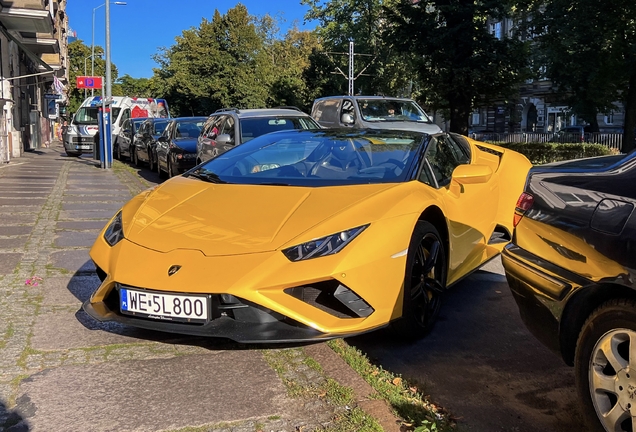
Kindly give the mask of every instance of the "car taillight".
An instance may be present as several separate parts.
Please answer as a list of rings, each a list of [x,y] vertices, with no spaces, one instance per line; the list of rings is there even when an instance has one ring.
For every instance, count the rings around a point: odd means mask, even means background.
[[[533,196],[525,192],[523,192],[520,196],[516,204],[515,212],[513,220],[513,226],[516,227],[526,212],[528,210],[532,207],[534,198]]]

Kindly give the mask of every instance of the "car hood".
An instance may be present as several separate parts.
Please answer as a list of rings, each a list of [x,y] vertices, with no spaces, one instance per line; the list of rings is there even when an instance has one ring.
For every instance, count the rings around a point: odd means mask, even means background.
[[[197,139],[195,138],[178,138],[173,141],[175,145],[184,150],[191,153],[196,153],[197,149],[196,147],[197,143]]]
[[[438,124],[412,121],[380,121],[378,122],[364,122],[365,126],[374,129],[380,129],[401,130],[421,132],[429,134],[434,134],[442,132]]]
[[[304,187],[222,184],[213,184],[183,177],[176,177],[151,192],[132,216],[124,206],[124,224],[125,236],[129,241],[150,249],[163,252],[179,249],[201,250],[206,256],[222,256],[263,252],[276,250],[318,224],[370,197],[388,189],[394,188],[397,184],[384,184],[310,188]],[[357,212],[365,217],[364,222],[357,217],[350,218],[352,226],[339,226],[333,230],[352,228],[367,222],[366,211]],[[326,231],[323,235],[333,234]]]

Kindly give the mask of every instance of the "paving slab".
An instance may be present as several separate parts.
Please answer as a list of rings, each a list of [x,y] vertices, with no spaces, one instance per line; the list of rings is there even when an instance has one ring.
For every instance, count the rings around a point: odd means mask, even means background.
[[[116,195],[111,194],[103,195],[65,195],[63,199],[63,203],[73,203],[80,202],[78,203],[91,202],[118,202],[121,206],[131,198],[130,194],[126,194],[122,194]]]
[[[61,211],[59,217],[60,220],[79,219],[110,219],[115,214],[115,210],[99,210],[91,211],[83,210],[85,211],[75,210],[71,210],[69,211]]]
[[[168,334],[135,328],[112,322],[101,323],[91,318],[80,309],[78,304],[78,309],[74,311],[61,311],[42,313],[36,317],[31,339],[31,345],[34,349],[46,351],[76,349],[128,343],[149,342],[169,338]]]
[[[79,306],[90,297],[90,296],[101,283],[99,279],[96,275],[88,275],[86,276],[76,276],[54,277],[47,278],[42,281],[41,285],[44,291],[43,305],[48,307],[53,306],[66,305]]]
[[[19,198],[0,198],[0,206],[11,206],[32,205],[41,205],[46,202],[46,198],[33,198],[25,195]]]
[[[0,236],[13,236],[26,235],[30,233],[33,229],[33,225],[0,225]]]
[[[94,243],[99,233],[98,229],[93,231],[63,231],[58,234],[55,239],[54,243],[56,247],[81,247],[79,246],[90,247]]]
[[[100,220],[96,220],[94,221],[63,221],[57,222],[56,227],[59,230],[101,230],[105,226],[105,222]]]
[[[23,254],[21,253],[0,253],[0,274],[11,274],[15,269],[20,262],[22,258]]]
[[[7,249],[18,248],[22,247],[26,244],[28,240],[28,236],[14,236],[16,237],[4,238],[0,238],[0,249]]]
[[[50,431],[52,427],[57,431],[153,431],[247,419],[277,416],[289,417],[297,403],[288,398],[284,387],[272,369],[267,365],[258,351],[224,352],[223,359],[213,355],[196,355],[165,359],[155,359],[144,361],[126,361],[86,366],[67,366],[40,372],[23,381],[20,385],[16,411],[21,415],[31,432]],[[218,390],[223,390],[223,396],[219,398]]]
[[[33,224],[37,218],[37,214],[32,214],[34,213],[29,214],[23,213],[24,214],[8,213],[4,213],[0,211],[0,223],[5,224]]]
[[[50,255],[50,263],[53,267],[65,269],[72,272],[78,272],[82,273],[93,272],[95,271],[95,267],[88,254],[88,249],[79,249],[77,250],[68,250],[55,252]]]
[[[113,202],[90,202],[68,203],[62,203],[62,210],[67,211],[81,210],[82,211],[95,211],[108,210],[114,212],[120,208],[123,203],[117,201]]]

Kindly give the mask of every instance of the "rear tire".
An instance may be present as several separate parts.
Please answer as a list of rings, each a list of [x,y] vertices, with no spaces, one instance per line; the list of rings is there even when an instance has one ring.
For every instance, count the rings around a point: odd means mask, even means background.
[[[632,342],[636,343],[636,300],[614,299],[603,304],[590,315],[583,326],[578,338],[575,356],[575,375],[577,388],[583,407],[583,413],[591,431],[632,431],[632,413],[636,413],[636,388],[636,347],[631,347]]]
[[[151,171],[155,171],[155,168],[153,156],[151,152],[148,152],[148,162],[149,170]]]
[[[131,157],[133,160],[134,165],[137,167],[141,167],[141,163],[138,158],[136,146],[131,151]]]
[[[161,168],[159,160],[157,154],[157,171],[160,178],[161,179],[165,179],[167,176]]]
[[[430,222],[420,221],[416,224],[411,240],[408,251],[403,291],[402,317],[390,324],[397,336],[404,340],[414,341],[423,337],[429,333],[438,317],[441,305],[441,293],[445,289],[447,268],[446,257],[443,240],[436,228]]]
[[[173,169],[173,167],[170,156],[168,154],[167,159],[167,164],[168,178],[173,178],[175,175]]]
[[[81,153],[78,153],[66,151],[67,156],[72,157],[80,157],[81,155]]]

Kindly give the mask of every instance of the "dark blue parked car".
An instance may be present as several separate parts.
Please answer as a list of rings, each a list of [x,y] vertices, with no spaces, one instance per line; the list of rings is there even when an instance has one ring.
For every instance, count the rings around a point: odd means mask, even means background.
[[[208,117],[184,117],[170,120],[166,128],[157,141],[156,150],[157,172],[163,177],[165,172],[169,178],[184,172],[196,165],[197,141],[203,126]]]

